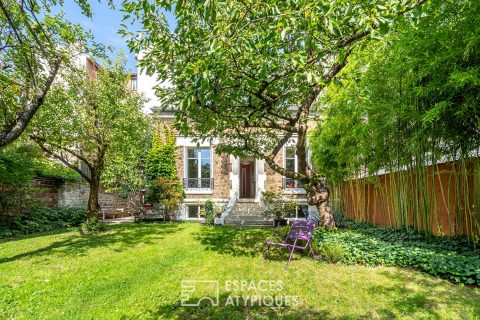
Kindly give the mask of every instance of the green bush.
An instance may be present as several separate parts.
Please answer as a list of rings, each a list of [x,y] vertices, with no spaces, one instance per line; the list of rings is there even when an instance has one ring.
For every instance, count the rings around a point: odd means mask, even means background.
[[[397,230],[390,228],[378,228],[366,223],[352,221],[337,217],[336,221],[339,228],[335,231],[318,230],[315,234],[315,240],[319,248],[337,245],[343,247],[344,255],[341,261],[348,264],[358,263],[368,265],[384,265],[416,268],[432,275],[440,277],[462,284],[475,284],[480,285],[480,250],[469,244],[466,238],[462,237],[451,238],[443,237],[426,238],[424,235],[407,230]]]
[[[24,212],[11,214],[7,214],[0,216],[0,238],[10,237],[38,232],[52,231],[66,228],[78,226],[86,220],[86,210],[78,208],[40,208]]]
[[[104,222],[100,222],[95,218],[93,218],[81,224],[80,229],[81,234],[90,234],[94,233],[103,232],[107,230],[107,226]]]
[[[208,199],[205,203],[205,208],[204,206],[205,214],[205,220],[207,225],[214,225],[215,214],[214,212],[213,203],[209,200]]]
[[[345,257],[345,251],[343,247],[339,244],[337,243],[325,243],[323,244],[319,244],[318,247],[317,251],[321,256],[323,260],[334,263],[337,262],[342,262]]]

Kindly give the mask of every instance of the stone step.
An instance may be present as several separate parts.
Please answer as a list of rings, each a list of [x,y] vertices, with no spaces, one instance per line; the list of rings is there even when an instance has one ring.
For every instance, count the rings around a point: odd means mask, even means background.
[[[229,217],[233,217],[246,216],[254,218],[262,219],[264,218],[262,214],[260,213],[256,214],[252,214],[241,212],[230,213]]]
[[[236,206],[238,208],[257,208],[261,209],[260,205],[257,203],[237,203]]]
[[[227,219],[238,220],[243,220],[256,221],[254,220],[263,221],[272,221],[272,219],[268,217],[257,216],[245,215],[234,215],[232,214],[228,216]]]
[[[226,225],[237,226],[243,226],[262,227],[273,227],[273,222],[271,221],[257,220],[246,220],[228,219],[229,218],[225,219],[225,223]]]
[[[259,214],[263,213],[263,210],[255,209],[234,208],[232,212],[240,212],[248,214]]]
[[[237,198],[237,203],[256,203],[255,200],[255,198],[239,198],[238,200]]]

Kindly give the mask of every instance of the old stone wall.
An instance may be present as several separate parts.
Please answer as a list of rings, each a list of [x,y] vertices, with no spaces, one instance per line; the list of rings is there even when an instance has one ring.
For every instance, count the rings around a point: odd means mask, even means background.
[[[125,198],[113,192],[108,192],[103,188],[101,188],[99,194],[99,203],[102,211],[105,215],[106,218],[114,218],[118,217],[129,216],[139,211],[140,194],[130,194]],[[88,202],[89,188],[87,184],[83,182],[66,182],[58,189],[58,207],[86,207]]]

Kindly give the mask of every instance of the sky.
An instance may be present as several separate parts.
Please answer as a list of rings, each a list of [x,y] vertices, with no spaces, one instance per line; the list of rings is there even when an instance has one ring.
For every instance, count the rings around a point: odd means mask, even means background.
[[[73,0],[65,0],[62,9],[65,13],[65,17],[73,23],[80,24],[86,30],[91,30],[96,42],[102,43],[110,46],[114,48],[114,55],[123,50],[123,52],[128,58],[127,69],[132,72],[137,72],[135,54],[131,53],[128,48],[125,40],[117,32],[121,27],[123,15],[121,11],[121,1],[113,1],[116,9],[111,9],[108,4],[108,1],[104,0],[100,2],[96,0],[90,0],[93,14],[92,18],[88,18],[82,14],[81,10]],[[172,13],[167,12],[166,17],[170,26],[176,25],[175,19]],[[140,30],[141,26],[138,24],[131,26],[130,24],[124,23],[135,30]]]

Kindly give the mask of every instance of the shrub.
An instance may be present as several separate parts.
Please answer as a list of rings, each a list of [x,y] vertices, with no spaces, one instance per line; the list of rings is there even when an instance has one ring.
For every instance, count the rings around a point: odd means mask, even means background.
[[[42,208],[13,214],[8,214],[0,216],[0,238],[12,237],[24,234],[29,234],[37,232],[53,231],[71,227],[79,226],[87,217],[85,209],[75,208]]]
[[[356,222],[337,217],[336,221],[339,228],[335,231],[316,230],[315,239],[319,247],[336,245],[341,246],[344,250],[343,262],[349,264],[358,263],[368,265],[384,265],[416,268],[432,275],[437,276],[462,284],[475,284],[480,285],[480,251],[469,244],[466,238],[460,237],[455,238],[435,237],[428,239],[423,235],[409,230],[397,230],[390,228],[379,228],[363,222]]]
[[[345,251],[343,247],[339,244],[337,243],[325,243],[319,245],[317,250],[325,261],[330,262],[342,262],[345,256]]]
[[[213,203],[209,200],[208,199],[205,203],[205,208],[204,206],[205,214],[205,220],[207,225],[214,225],[215,214],[214,212]]]
[[[271,191],[263,191],[261,197],[264,206],[264,210],[263,215],[277,220],[282,220],[288,217],[291,213],[295,211],[297,204],[296,202],[283,196],[280,190],[275,191],[269,190]]]
[[[80,230],[81,234],[90,234],[95,233],[102,232],[107,230],[107,226],[104,222],[100,222],[95,218],[94,218],[82,223],[80,227]]]

